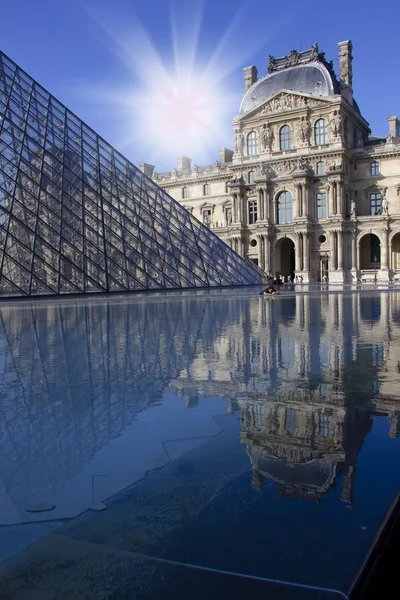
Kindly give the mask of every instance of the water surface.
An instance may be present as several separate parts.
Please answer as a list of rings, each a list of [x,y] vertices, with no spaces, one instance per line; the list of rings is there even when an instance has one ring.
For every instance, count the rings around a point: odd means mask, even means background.
[[[0,592],[13,598],[31,598],[32,576],[38,599],[89,596],[98,583],[97,598],[205,597],[235,597],[312,598],[317,592],[235,577],[234,573],[348,591],[399,488],[400,376],[400,295],[395,292],[369,293],[302,294],[265,300],[254,292],[239,290],[233,292],[187,293],[105,301],[4,306],[0,307],[0,455],[0,559]],[[102,513],[89,509],[102,501],[109,507]],[[215,571],[201,571],[181,565],[203,566]],[[78,575],[82,568],[93,575],[83,580]],[[113,558],[120,570],[127,560],[126,569],[115,575]],[[340,597],[327,591],[320,598]],[[173,562],[152,562],[154,558]],[[166,580],[170,595],[165,595]]]

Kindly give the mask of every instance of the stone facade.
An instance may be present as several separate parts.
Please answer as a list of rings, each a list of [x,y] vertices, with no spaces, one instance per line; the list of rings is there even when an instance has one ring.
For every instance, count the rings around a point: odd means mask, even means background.
[[[178,168],[168,173],[157,173],[152,165],[141,163],[141,168],[195,216],[214,230],[216,234],[242,256],[247,257],[267,272],[287,276],[301,275],[304,281],[320,281],[343,282],[400,280],[400,123],[396,116],[388,117],[389,131],[386,139],[373,136],[353,97],[352,82],[352,43],[348,41],[339,43],[339,79],[316,44],[309,50],[299,53],[293,49],[288,56],[279,58],[269,57],[268,73],[259,80],[256,67],[244,68],[245,92],[239,115],[233,118],[233,151],[221,147],[218,161],[209,166],[198,167],[187,157],[178,157]]]

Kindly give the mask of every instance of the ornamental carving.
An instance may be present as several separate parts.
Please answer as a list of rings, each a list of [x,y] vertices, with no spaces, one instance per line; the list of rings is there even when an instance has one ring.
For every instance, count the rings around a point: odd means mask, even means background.
[[[269,102],[265,104],[262,110],[262,114],[269,114],[285,110],[297,108],[304,108],[308,106],[313,104],[308,101],[305,97],[292,94],[285,94],[283,93],[279,95],[272,98]]]

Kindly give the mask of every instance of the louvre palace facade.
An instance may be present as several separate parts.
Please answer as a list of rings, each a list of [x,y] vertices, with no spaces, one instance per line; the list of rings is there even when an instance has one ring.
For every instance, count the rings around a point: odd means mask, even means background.
[[[195,166],[189,157],[178,157],[178,166],[168,173],[158,173],[152,165],[141,163],[140,168],[240,255],[249,259],[267,272],[285,277],[299,275],[307,282],[328,280],[333,282],[380,281],[400,280],[400,122],[396,116],[388,116],[388,137],[374,137],[353,96],[352,42],[339,42],[339,77],[336,72],[315,43],[310,50],[299,52],[292,49],[288,56],[277,58],[270,56],[266,75],[259,78],[256,66],[244,68],[245,91],[238,115],[233,118],[233,150],[220,148],[218,161],[209,166]]]

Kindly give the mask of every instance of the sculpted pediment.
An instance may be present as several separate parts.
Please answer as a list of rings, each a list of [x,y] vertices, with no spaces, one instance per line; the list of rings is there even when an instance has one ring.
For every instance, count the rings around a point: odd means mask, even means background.
[[[246,113],[239,120],[244,120],[248,117],[272,115],[288,111],[311,107],[309,108],[330,104],[330,99],[320,99],[308,94],[301,94],[293,92],[289,90],[282,90],[278,92],[267,101],[261,105]]]

